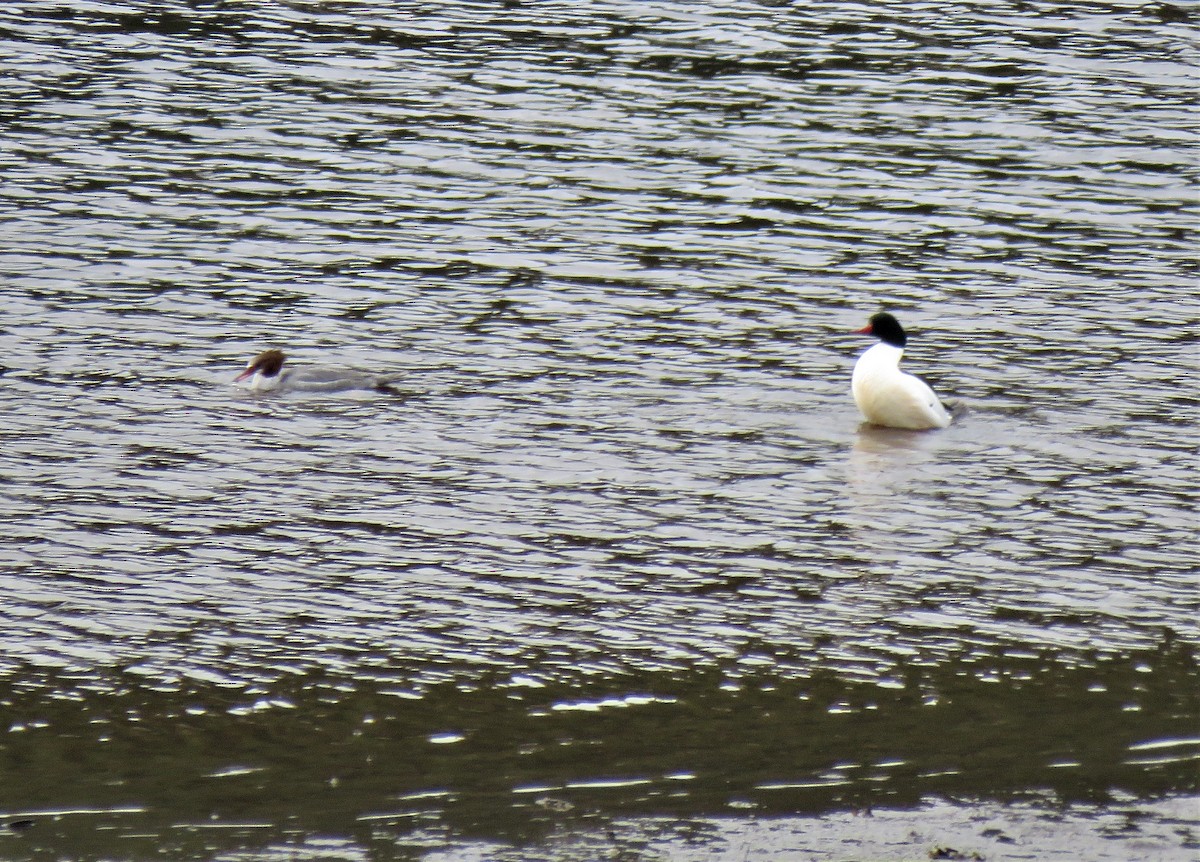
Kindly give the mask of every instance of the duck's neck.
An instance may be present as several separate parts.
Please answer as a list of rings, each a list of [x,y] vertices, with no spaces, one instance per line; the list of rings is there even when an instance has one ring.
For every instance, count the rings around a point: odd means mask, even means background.
[[[880,342],[865,352],[859,362],[869,367],[882,369],[889,368],[896,368],[904,354],[904,348],[886,343]]]
[[[283,372],[270,376],[264,376],[261,372],[255,374],[251,382],[251,391],[264,392],[275,390],[280,386],[283,376]]]

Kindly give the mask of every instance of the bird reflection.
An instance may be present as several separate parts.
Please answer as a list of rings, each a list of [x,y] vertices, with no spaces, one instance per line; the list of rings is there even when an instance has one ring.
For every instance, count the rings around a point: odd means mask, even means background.
[[[937,453],[942,435],[862,424],[846,459],[845,514],[848,525],[863,545],[891,559],[896,554],[903,556],[910,539],[927,530],[931,516],[929,496],[920,489],[936,475]]]

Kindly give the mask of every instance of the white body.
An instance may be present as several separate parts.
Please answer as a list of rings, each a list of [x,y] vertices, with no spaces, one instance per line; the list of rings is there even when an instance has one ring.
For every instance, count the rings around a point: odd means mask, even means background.
[[[852,394],[859,409],[867,421],[876,425],[913,430],[922,430],[947,427],[952,419],[929,386],[915,376],[900,371],[898,366],[904,352],[903,348],[881,342],[867,350],[856,363],[852,377]]]

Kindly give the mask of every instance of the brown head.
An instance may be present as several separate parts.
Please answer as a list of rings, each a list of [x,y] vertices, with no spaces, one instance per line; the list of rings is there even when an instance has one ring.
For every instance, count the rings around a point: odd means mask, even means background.
[[[259,354],[250,361],[244,371],[235,379],[235,383],[241,381],[258,372],[264,377],[270,378],[278,375],[286,358],[284,353],[277,349],[270,349]]]

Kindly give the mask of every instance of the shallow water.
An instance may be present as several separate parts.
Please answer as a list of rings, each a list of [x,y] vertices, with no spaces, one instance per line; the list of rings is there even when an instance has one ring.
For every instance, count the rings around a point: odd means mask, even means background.
[[[1195,15],[1164,4],[917,6],[639,3],[421,6],[344,3],[8,4],[0,14],[1,94],[0,343],[5,424],[0,430],[0,710],[11,713],[0,757],[0,815],[32,826],[0,834],[0,856],[55,850],[107,858],[310,850],[400,858],[500,847],[544,848],[572,817],[587,840],[676,817],[810,832],[808,817],[917,806],[945,797],[1000,801],[1044,791],[1083,832],[1125,798],[1197,812],[1200,611],[1195,562],[1196,385]],[[892,309],[912,334],[906,363],[961,411],[947,431],[920,435],[861,427],[847,385],[867,315]],[[270,344],[287,348],[295,364],[345,365],[388,375],[400,393],[256,397],[229,385],[247,357]],[[1194,823],[1154,835],[1161,859],[1188,858],[1200,831]],[[650,858],[689,858],[681,835],[623,849]]]

